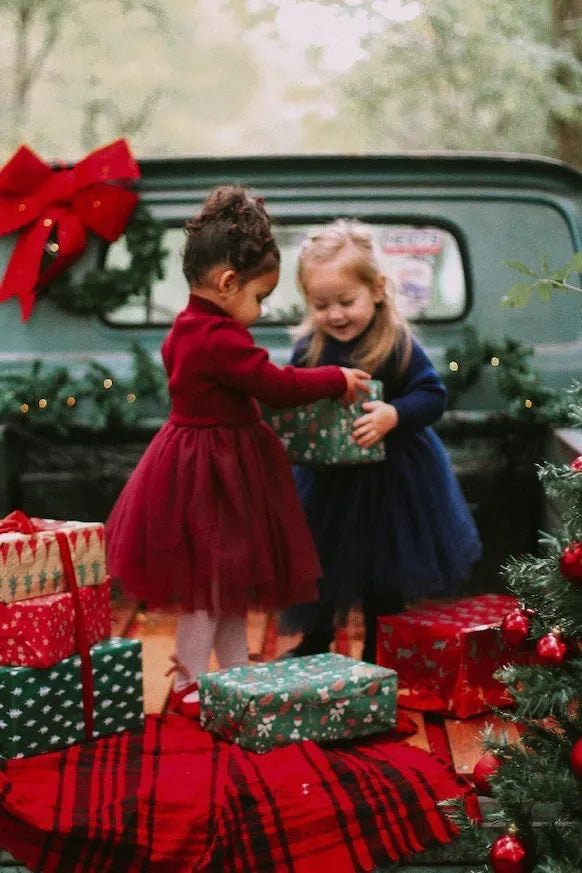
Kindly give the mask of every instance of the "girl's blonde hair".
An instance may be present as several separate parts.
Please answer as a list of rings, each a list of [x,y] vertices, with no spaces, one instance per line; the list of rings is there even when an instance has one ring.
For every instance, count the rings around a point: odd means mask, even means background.
[[[311,233],[302,243],[298,256],[297,275],[298,286],[309,304],[308,289],[305,282],[305,269],[312,264],[323,264],[334,259],[346,246],[353,249],[352,265],[355,276],[369,288],[371,293],[383,276],[378,252],[370,227],[355,219],[338,219],[330,224]],[[410,358],[412,345],[410,329],[396,308],[391,284],[380,302],[376,303],[376,314],[372,325],[355,349],[352,355],[353,364],[373,374],[395,350],[400,356],[399,367],[400,373],[405,369]],[[321,360],[326,340],[326,334],[316,327],[313,315],[308,311],[296,332],[297,337],[310,336],[305,359],[308,366],[315,366]]]

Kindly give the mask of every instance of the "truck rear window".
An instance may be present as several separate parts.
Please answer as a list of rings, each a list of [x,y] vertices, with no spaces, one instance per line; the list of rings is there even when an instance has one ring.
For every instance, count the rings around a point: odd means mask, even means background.
[[[385,273],[393,286],[398,308],[405,317],[413,322],[452,321],[463,317],[467,307],[467,284],[463,261],[457,240],[450,231],[437,226],[425,225],[369,223],[374,231]],[[181,271],[181,252],[184,242],[184,233],[181,227],[169,227],[164,242],[169,252],[166,262],[166,274],[163,280],[155,284],[149,299],[125,306],[109,314],[106,320],[112,325],[153,326],[169,325],[187,302],[187,286]],[[281,252],[281,271],[278,286],[265,303],[259,324],[274,325],[293,325],[300,321],[305,308],[304,300],[297,287],[295,276],[299,246],[308,232],[318,228],[317,224],[277,225],[274,230]],[[129,256],[121,239],[108,249],[107,266],[127,266]]]

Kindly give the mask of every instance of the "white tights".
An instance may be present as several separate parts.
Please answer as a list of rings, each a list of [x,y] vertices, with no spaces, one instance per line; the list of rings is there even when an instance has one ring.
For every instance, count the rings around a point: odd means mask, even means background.
[[[176,658],[178,665],[174,686],[175,690],[179,691],[197,679],[198,674],[207,671],[211,652],[213,648],[220,667],[224,668],[248,665],[248,657],[246,631],[246,619],[242,617],[211,618],[206,611],[199,610],[192,613],[183,613],[178,618],[176,636]]]

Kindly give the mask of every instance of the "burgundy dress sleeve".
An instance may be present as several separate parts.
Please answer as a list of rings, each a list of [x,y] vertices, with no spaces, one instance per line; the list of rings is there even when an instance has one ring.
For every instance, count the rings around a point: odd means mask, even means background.
[[[217,319],[209,337],[208,348],[208,361],[211,376],[217,383],[252,396],[275,408],[282,408],[299,405],[327,397],[339,397],[345,392],[347,385],[345,377],[338,366],[326,366],[299,369],[292,366],[278,367],[270,361],[267,351],[256,346],[249,331],[233,320]]]

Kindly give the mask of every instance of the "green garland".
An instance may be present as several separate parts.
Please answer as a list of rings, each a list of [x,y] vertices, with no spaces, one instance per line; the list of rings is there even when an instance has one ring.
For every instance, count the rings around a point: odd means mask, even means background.
[[[501,344],[488,341],[480,341],[473,327],[469,326],[464,329],[463,344],[446,348],[445,354],[449,369],[441,375],[449,393],[449,408],[454,408],[462,394],[477,383],[486,369],[494,369],[497,389],[500,395],[508,401],[507,412],[512,418],[563,425],[568,425],[569,406],[566,391],[545,386],[538,372],[530,367],[529,360],[534,353],[534,349],[507,338]]]
[[[129,377],[120,377],[96,361],[91,361],[82,377],[73,377],[67,368],[46,368],[39,359],[34,362],[29,372],[4,374],[0,376],[0,422],[30,429],[52,430],[64,436],[68,435],[73,427],[84,427],[96,432],[128,430],[138,425],[146,418],[162,418],[167,414],[169,406],[165,372],[140,345],[134,344],[132,348],[133,356],[133,370]]]
[[[108,267],[104,266],[85,272],[80,280],[75,277],[74,270],[70,270],[51,282],[48,291],[51,299],[63,310],[76,315],[105,315],[136,299],[149,297],[154,282],[164,278],[164,261],[167,253],[162,244],[165,228],[164,223],[156,220],[141,202],[136,208],[127,225],[124,235],[130,257],[128,268]]]
[[[120,377],[96,361],[91,361],[82,377],[73,377],[66,368],[47,368],[37,359],[29,372],[0,374],[0,423],[10,423],[28,427],[52,428],[62,434],[68,434],[73,426],[83,426],[95,431],[122,430],[134,427],[147,419],[166,417],[169,406],[165,371],[146,350],[134,343],[133,348],[133,373],[127,377]],[[448,348],[445,353],[446,372],[441,374],[449,393],[449,408],[454,410],[464,392],[475,386],[486,368],[494,369],[498,391],[508,402],[507,415],[514,420],[570,425],[571,399],[567,391],[545,387],[540,377],[527,363],[534,350],[507,338],[502,344],[480,341],[473,328],[466,328],[463,345]]]

